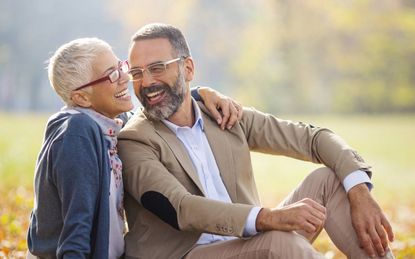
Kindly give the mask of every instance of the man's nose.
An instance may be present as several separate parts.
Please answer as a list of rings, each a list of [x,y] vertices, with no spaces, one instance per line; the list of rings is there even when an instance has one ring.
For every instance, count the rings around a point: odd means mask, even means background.
[[[151,86],[156,83],[156,81],[149,71],[147,70],[146,69],[143,73],[143,75],[142,84],[140,84],[144,87],[148,87]]]

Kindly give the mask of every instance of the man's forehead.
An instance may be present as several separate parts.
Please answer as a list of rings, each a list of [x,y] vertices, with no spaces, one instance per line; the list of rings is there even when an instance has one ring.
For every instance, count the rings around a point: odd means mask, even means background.
[[[141,40],[134,42],[130,51],[130,62],[133,67],[146,65],[158,61],[163,61],[166,59],[172,58],[172,47],[168,39],[160,38],[155,39],[151,39]]]

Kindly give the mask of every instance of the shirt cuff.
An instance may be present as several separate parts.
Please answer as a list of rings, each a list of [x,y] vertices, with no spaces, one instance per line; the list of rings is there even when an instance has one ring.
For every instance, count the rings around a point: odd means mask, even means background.
[[[357,185],[365,182],[370,191],[373,187],[373,185],[369,177],[366,172],[359,170],[357,170],[351,173],[352,174],[347,175],[343,181],[343,185],[347,193],[351,188],[352,188]]]
[[[256,229],[256,220],[259,213],[261,209],[261,207],[255,207],[253,208],[252,208],[247,218],[244,230],[243,236],[246,237],[252,236],[258,233]]]

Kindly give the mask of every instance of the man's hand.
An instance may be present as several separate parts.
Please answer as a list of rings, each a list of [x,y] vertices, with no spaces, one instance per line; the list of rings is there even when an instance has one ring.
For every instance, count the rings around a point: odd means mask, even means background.
[[[301,230],[310,234],[318,232],[324,224],[326,217],[326,211],[325,207],[311,199],[307,198],[304,199],[284,207],[272,209],[263,208],[258,215],[256,222],[257,231],[268,231],[272,230],[289,231]]]
[[[370,257],[374,257],[377,253],[378,256],[384,256],[388,248],[389,241],[393,242],[394,236],[391,225],[379,206],[370,194],[369,190],[365,183],[362,183],[349,190],[348,195],[351,207],[351,212],[352,222],[360,243],[360,245]]]
[[[232,99],[228,97],[223,95],[216,91],[208,87],[199,87],[199,94],[202,98],[205,105],[214,117],[219,125],[220,125],[221,129],[225,129],[225,125],[227,129],[231,129],[236,122],[242,118],[243,111],[241,105]]]

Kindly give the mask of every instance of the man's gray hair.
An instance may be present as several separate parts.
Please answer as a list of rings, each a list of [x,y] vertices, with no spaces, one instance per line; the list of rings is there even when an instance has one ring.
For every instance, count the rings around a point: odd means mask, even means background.
[[[68,106],[73,106],[74,104],[71,99],[71,92],[78,87],[92,81],[94,74],[93,67],[93,63],[97,57],[105,51],[112,51],[111,46],[103,40],[96,38],[80,38],[64,44],[56,50],[53,56],[49,59],[48,72],[49,80],[55,91]]]
[[[168,39],[173,48],[173,49],[176,52],[171,54],[180,57],[187,57],[191,56],[190,49],[184,36],[182,32],[177,28],[173,26],[168,24],[158,23],[152,23],[144,26],[139,29],[132,37],[132,43],[142,40],[154,39],[161,38]]]

